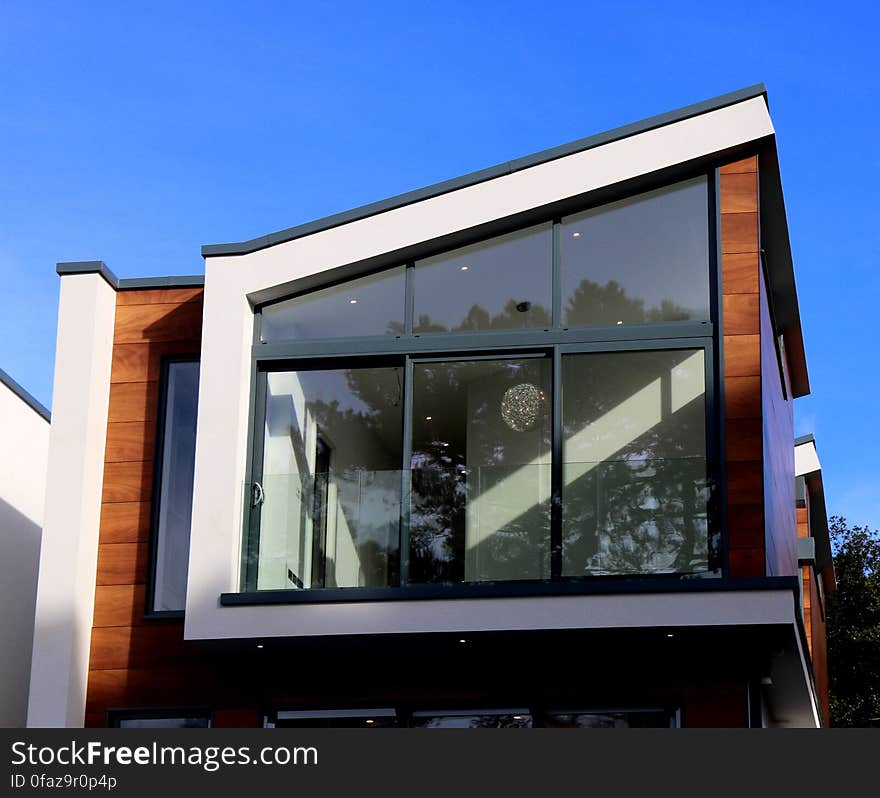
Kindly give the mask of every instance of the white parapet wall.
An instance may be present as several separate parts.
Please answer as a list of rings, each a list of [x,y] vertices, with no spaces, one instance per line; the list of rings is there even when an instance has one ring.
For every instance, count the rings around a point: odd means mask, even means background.
[[[95,588],[105,446],[107,429],[116,294],[114,288],[99,274],[64,275],[61,280],[54,387],[41,558],[39,572],[28,715],[28,727],[81,727],[84,722],[85,704]]]
[[[0,627],[0,728],[21,727],[26,725],[35,608],[49,441],[49,422],[45,410],[4,376],[0,374],[0,604],[3,608]]]

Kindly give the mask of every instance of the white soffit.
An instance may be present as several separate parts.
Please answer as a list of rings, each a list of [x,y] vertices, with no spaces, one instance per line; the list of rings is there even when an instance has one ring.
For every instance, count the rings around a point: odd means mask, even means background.
[[[795,446],[795,476],[801,476],[821,470],[821,467],[814,441],[809,441]]]

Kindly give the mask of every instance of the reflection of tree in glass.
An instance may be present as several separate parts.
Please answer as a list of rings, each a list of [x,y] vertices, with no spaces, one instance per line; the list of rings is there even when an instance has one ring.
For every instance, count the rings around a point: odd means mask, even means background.
[[[461,323],[451,328],[434,320],[427,314],[422,314],[415,320],[414,327],[420,333],[470,331],[485,331],[524,328],[545,328],[551,325],[551,313],[542,306],[510,298],[506,302],[502,311],[494,315],[478,304],[471,306]]]
[[[703,440],[704,406],[701,396],[673,413],[665,411],[662,420],[597,463],[565,463],[563,543],[566,574],[628,574],[662,572],[706,571],[709,552],[707,517],[708,488],[705,459],[694,444]],[[613,418],[614,409],[659,377],[662,383],[670,378],[670,358],[664,357],[659,364],[654,354],[628,354],[626,368],[607,360],[580,361],[579,375],[587,385],[597,385],[597,390],[572,391],[565,395],[564,436],[568,441],[602,418]]]
[[[672,300],[666,299],[662,300],[659,306],[645,309],[643,299],[629,298],[624,289],[616,280],[610,280],[604,286],[585,278],[573,292],[564,310],[564,324],[568,326],[582,326],[594,324],[638,323],[685,320],[692,318],[694,314],[692,310],[676,305]]]
[[[352,534],[360,569],[360,583],[367,586],[380,586],[394,583],[397,578],[399,539],[399,514],[401,394],[388,387],[388,380],[376,379],[374,369],[346,371],[349,386],[364,403],[361,408],[342,407],[339,401],[312,400],[308,406],[312,420],[334,445],[329,474],[309,474],[306,456],[300,457],[304,496],[314,496],[321,479],[328,480],[337,488],[337,510],[343,513],[347,530]],[[336,586],[333,560],[329,552],[325,565],[326,587]],[[305,506],[312,507],[313,501],[308,501]]]

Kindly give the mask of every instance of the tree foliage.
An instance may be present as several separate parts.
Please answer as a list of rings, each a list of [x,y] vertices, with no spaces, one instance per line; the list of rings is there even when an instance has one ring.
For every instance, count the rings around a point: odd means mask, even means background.
[[[849,526],[844,517],[831,516],[830,528],[838,590],[828,595],[827,604],[831,726],[880,726],[880,533],[865,526]]]

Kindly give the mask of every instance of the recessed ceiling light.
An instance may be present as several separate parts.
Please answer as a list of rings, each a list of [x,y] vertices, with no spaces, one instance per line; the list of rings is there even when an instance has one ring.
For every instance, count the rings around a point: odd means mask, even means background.
[[[513,715],[512,718],[513,720],[517,720],[517,721],[522,719],[522,716],[520,715]]]
[[[577,238],[581,237],[581,233],[579,232],[575,232],[571,234],[573,238]]]
[[[665,636],[668,638],[672,638],[675,636],[671,633],[669,633]]]
[[[457,641],[461,644],[463,644],[467,642],[466,639],[462,638]]]
[[[375,721],[372,719],[367,719],[366,722],[369,726],[370,725],[374,724]]]
[[[432,416],[428,415],[430,416],[426,416],[425,419],[426,421],[430,421],[432,420]]]
[[[264,645],[262,644],[257,644],[257,649],[263,649],[264,647]]]
[[[447,442],[441,442],[441,446],[444,447],[448,447],[450,444]]]
[[[469,269],[470,268],[466,265],[462,265],[460,268],[461,271],[468,271]]]
[[[358,300],[356,299],[352,299],[348,302],[353,305],[354,305],[358,303]]]
[[[622,325],[624,321],[620,320],[618,322],[617,320],[617,325]]]

